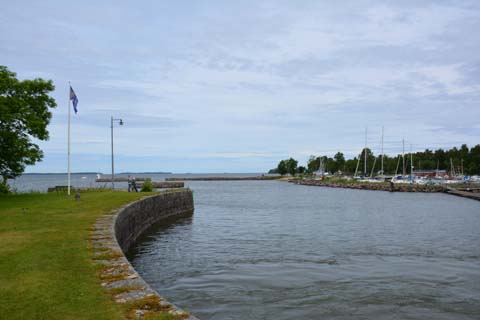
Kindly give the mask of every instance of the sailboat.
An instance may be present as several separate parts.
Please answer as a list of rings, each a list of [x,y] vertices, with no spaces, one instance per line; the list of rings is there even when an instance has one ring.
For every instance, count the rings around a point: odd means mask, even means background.
[[[360,181],[365,181],[365,180],[367,176],[367,141],[368,127],[366,127],[365,130],[365,146],[361,153],[360,154],[357,163],[356,169],[354,175],[354,179]],[[361,157],[362,157],[362,154],[364,154],[364,165],[363,176],[360,176],[360,177],[357,175]]]

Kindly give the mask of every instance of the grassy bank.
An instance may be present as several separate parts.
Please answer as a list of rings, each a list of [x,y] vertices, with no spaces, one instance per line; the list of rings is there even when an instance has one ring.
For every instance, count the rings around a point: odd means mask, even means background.
[[[145,193],[134,193],[103,191],[82,192],[80,201],[75,201],[73,196],[69,197],[65,194],[25,194],[0,196],[0,319],[123,319],[126,311],[112,301],[100,285],[95,266],[91,259],[92,253],[88,243],[91,227],[95,220],[104,213],[146,195]]]

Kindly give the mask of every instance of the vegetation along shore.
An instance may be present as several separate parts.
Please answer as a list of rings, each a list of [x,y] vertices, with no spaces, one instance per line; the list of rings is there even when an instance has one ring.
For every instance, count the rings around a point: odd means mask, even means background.
[[[35,193],[0,195],[0,240],[2,244],[0,251],[0,279],[2,286],[0,293],[2,316],[7,316],[9,320],[20,319],[95,319],[99,320],[130,319],[133,310],[139,307],[135,303],[115,304],[111,296],[118,293],[113,289],[103,289],[100,284],[100,276],[103,266],[92,259],[101,252],[89,245],[89,239],[92,232],[92,226],[99,217],[115,209],[149,194],[106,191],[82,191],[80,200],[76,201],[62,193]],[[171,315],[166,314],[153,319],[178,319]]]
[[[459,148],[455,147],[448,149],[426,150],[419,152],[400,154],[393,156],[385,154],[374,154],[371,149],[365,148],[355,157],[347,159],[343,152],[338,152],[332,157],[325,155],[316,156],[312,155],[305,166],[298,165],[298,161],[292,158],[281,160],[278,164],[276,168],[270,170],[269,173],[277,173],[282,175],[289,174],[291,175],[302,174],[310,175],[319,170],[331,175],[335,174],[354,175],[356,172],[364,176],[375,176],[379,174],[388,174],[392,175],[402,172],[404,166],[408,174],[413,166],[414,171],[435,170],[451,174],[452,170],[458,174],[471,175],[475,175],[480,173],[480,143],[474,146],[469,148],[466,144],[462,144]],[[382,168],[381,163],[383,163],[383,172],[381,172]],[[366,174],[363,172],[366,167]]]

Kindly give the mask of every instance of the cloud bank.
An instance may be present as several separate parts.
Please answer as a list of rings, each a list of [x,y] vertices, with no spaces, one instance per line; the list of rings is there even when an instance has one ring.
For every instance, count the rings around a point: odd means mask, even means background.
[[[480,29],[480,5],[475,1],[343,1],[335,4],[315,1],[213,1],[124,4],[113,2],[82,2],[78,3],[19,1],[3,4],[0,14],[0,61],[22,78],[41,77],[52,79],[57,87],[54,95],[58,103],[50,128],[51,140],[41,143],[46,159],[29,171],[65,171],[68,83],[70,79],[79,97],[79,113],[72,120],[72,167],[74,171],[109,171],[110,116],[123,119],[126,126],[114,128],[118,171],[231,172],[267,171],[281,159],[291,155],[303,162],[312,154],[330,154],[343,150],[349,156],[357,154],[363,148],[365,127],[369,128],[369,147],[379,151],[381,126],[385,127],[386,150],[390,153],[400,152],[402,138],[415,149],[446,147],[466,143],[471,145],[480,143],[480,75],[479,42],[474,31]]]

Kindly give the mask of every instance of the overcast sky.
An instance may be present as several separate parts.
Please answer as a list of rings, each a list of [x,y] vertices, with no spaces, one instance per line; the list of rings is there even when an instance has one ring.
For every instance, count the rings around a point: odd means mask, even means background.
[[[480,144],[480,1],[472,1],[128,1],[17,1],[2,1],[0,13],[0,63],[24,78],[40,77],[53,80],[57,90],[52,94],[58,103],[50,127],[50,141],[39,143],[45,154],[44,161],[31,168],[27,172],[66,172],[68,79],[79,97],[78,114],[72,117],[72,171],[110,171],[110,116],[124,119],[125,126],[115,126],[116,171],[231,172],[261,172],[273,167],[280,160],[292,155],[304,164],[310,155],[327,154],[343,151],[348,157],[358,154],[363,146],[367,126],[369,147],[378,152],[380,146],[381,128],[385,126],[385,150],[391,154],[400,152],[402,137],[415,149],[450,147],[463,143]]]

